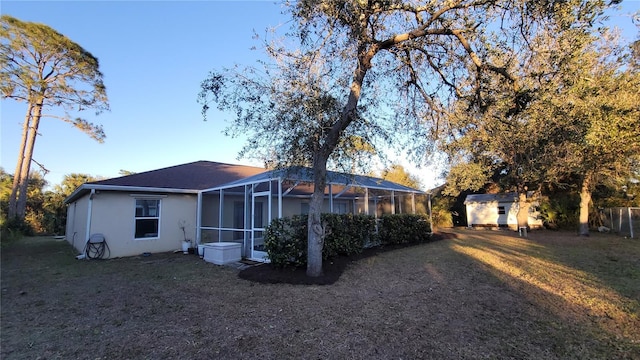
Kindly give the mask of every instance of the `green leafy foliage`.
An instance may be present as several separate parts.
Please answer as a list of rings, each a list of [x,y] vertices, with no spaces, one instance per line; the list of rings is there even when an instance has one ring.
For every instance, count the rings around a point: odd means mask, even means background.
[[[373,216],[345,214],[322,214],[322,221],[327,230],[322,255],[324,261],[339,256],[350,256],[360,253],[365,247],[373,245],[390,245],[417,243],[429,241],[431,229],[426,215],[384,215],[377,223],[378,233],[376,233],[376,220]],[[298,216],[273,220],[265,232],[265,244],[272,264],[277,267],[284,267],[288,266],[299,267],[306,266],[307,258],[307,232],[308,216]]]
[[[389,167],[384,169],[380,175],[380,178],[394,182],[403,185],[416,189],[422,188],[419,178],[409,173],[402,165],[398,164],[393,164]]]
[[[364,247],[367,243],[372,241],[375,236],[375,220],[374,216],[345,214],[344,215],[336,214],[322,214],[322,222],[327,226],[329,233],[325,240],[325,245],[323,249],[323,259],[325,260],[339,255],[343,255],[347,256],[361,252]]]
[[[373,216],[344,214],[322,214],[321,219],[327,230],[322,255],[323,261],[338,256],[349,256],[361,252],[367,242],[371,241],[375,234],[375,220]],[[307,255],[307,233],[308,219],[306,215],[272,220],[265,233],[265,244],[272,264],[279,267],[290,266],[302,267],[306,265]]]
[[[391,245],[417,243],[425,242],[430,240],[431,226],[428,219],[425,215],[402,214],[398,215],[386,215],[382,216],[379,226],[379,236],[381,244],[386,245]]]
[[[578,202],[578,196],[575,194],[555,194],[540,203],[540,216],[543,221],[545,227],[549,229],[574,229],[578,221],[579,206],[577,206]]]
[[[264,234],[265,242],[265,246],[271,262],[274,266],[279,267],[291,266],[300,267],[306,265],[307,246],[306,242],[307,224],[307,216],[297,216],[286,218],[274,219],[266,229]]]
[[[461,113],[475,113],[495,102],[515,102],[515,110],[521,109],[531,96],[528,89],[514,70],[527,55],[537,32],[550,33],[551,25],[579,27],[591,22],[604,5],[602,1],[553,2],[553,6],[536,6],[532,1],[419,1],[303,0],[285,2],[285,11],[291,15],[291,28],[284,37],[265,42],[264,47],[270,59],[255,67],[238,67],[213,71],[202,83],[199,99],[204,115],[214,103],[220,111],[232,114],[227,134],[244,136],[249,140],[240,155],[270,160],[279,165],[313,165],[315,193],[311,200],[310,217],[314,229],[321,226],[320,214],[328,164],[354,158],[351,154],[364,153],[364,157],[378,144],[407,151],[409,156],[419,161],[434,151],[437,141],[471,129],[465,126],[456,126],[450,131],[444,128],[445,116],[450,113],[455,99],[469,99],[469,105]],[[322,269],[321,233],[309,229],[310,248],[308,274],[318,276]],[[503,96],[496,97],[497,89],[505,90]]]
[[[97,180],[97,178],[86,174],[67,174],[60,184],[54,186],[52,190],[46,190],[47,183],[39,172],[33,172],[30,176],[28,184],[28,200],[26,206],[26,212],[24,220],[8,216],[8,205],[13,179],[13,175],[6,172],[0,167],[0,223],[3,239],[20,234],[29,236],[36,234],[59,235],[64,234],[66,223],[66,206],[63,200],[84,183]]]
[[[33,230],[26,221],[14,217],[10,219],[5,219],[3,214],[2,222],[0,225],[0,245],[3,247],[15,242],[22,238],[24,236],[28,236],[33,234]]]
[[[447,196],[436,196],[432,198],[433,205],[432,206],[432,216],[433,226],[438,227],[453,227],[454,225],[451,210],[455,202],[455,198]]]
[[[108,100],[102,74],[99,69],[98,59],[79,45],[45,24],[30,22],[24,22],[8,15],[1,15],[0,20],[0,94],[5,98],[26,103],[26,108],[13,183],[9,199],[8,213],[10,217],[16,216],[22,220],[26,219],[29,178],[36,136],[38,135],[41,118],[52,117],[70,124],[99,142],[103,142],[106,136],[101,126],[82,118],[72,116],[70,112],[92,109],[98,114],[109,109]],[[54,108],[64,110],[64,115],[48,115],[42,109]],[[41,217],[29,221],[51,221]]]

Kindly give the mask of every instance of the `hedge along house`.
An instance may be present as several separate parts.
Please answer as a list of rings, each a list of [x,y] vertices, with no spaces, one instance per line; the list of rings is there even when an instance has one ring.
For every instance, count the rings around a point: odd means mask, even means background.
[[[178,250],[185,236],[181,224],[185,225],[186,237],[193,241],[193,245],[210,242],[236,242],[242,244],[242,257],[264,261],[266,255],[262,236],[271,219],[307,213],[313,186],[310,169],[296,168],[268,171],[262,168],[202,161],[110,179],[83,184],[66,199],[67,209],[66,239],[83,254],[88,240],[94,234],[103,234],[109,250],[105,257],[121,257],[150,253]],[[375,216],[396,213],[413,213],[425,206],[416,202],[416,195],[423,195],[421,191],[377,178],[328,172],[328,185],[325,191],[325,212],[367,214]]]
[[[465,202],[467,221],[468,227],[473,227],[496,228],[505,227],[514,230],[518,230],[517,214],[519,209],[519,202],[518,193],[514,192],[509,193],[495,194],[477,194],[467,195]],[[538,203],[534,200],[529,208],[528,221],[529,228],[538,228],[542,227],[542,220],[539,219]]]

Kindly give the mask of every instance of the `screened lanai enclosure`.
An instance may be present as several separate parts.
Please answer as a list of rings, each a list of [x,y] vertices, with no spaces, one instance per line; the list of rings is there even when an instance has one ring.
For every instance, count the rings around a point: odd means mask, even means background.
[[[307,168],[290,168],[269,171],[217,187],[201,191],[198,195],[197,240],[198,244],[214,242],[234,242],[242,244],[242,257],[260,261],[268,260],[263,238],[264,231],[272,219],[307,214],[313,189],[312,170]],[[387,214],[396,214],[425,212],[425,203],[416,198],[424,198],[425,192],[385,180],[366,176],[353,175],[328,171],[323,212],[345,214],[366,214],[377,217]]]

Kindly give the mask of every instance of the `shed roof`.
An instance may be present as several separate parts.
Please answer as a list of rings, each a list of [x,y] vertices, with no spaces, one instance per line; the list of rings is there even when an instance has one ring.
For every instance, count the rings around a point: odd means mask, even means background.
[[[465,199],[464,204],[473,203],[492,202],[505,203],[511,203],[519,201],[517,192],[508,192],[510,193],[490,194],[475,194],[467,195]]]

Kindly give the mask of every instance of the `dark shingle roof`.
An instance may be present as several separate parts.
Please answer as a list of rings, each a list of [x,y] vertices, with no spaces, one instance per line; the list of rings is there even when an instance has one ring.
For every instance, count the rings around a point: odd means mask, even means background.
[[[97,190],[117,190],[165,192],[196,193],[201,190],[210,190],[218,188],[230,188],[252,183],[259,183],[277,178],[286,179],[292,182],[300,181],[305,182],[312,181],[311,169],[305,168],[293,168],[269,171],[263,168],[206,161],[199,161],[115,178],[86,183],[78,188],[64,202],[69,203],[90,191]],[[372,189],[379,189],[421,193],[422,191],[384,180],[366,176],[352,175],[328,171],[328,182],[337,185],[334,189],[335,193],[343,191],[350,193],[354,191],[350,186],[365,187]],[[313,191],[310,184],[296,183],[295,189],[290,194],[309,194]]]
[[[255,167],[229,164],[206,161],[198,161],[190,163],[114,178],[88,183],[90,185],[97,185],[120,186],[176,189],[195,190],[200,190],[214,187],[261,173],[266,169]]]

